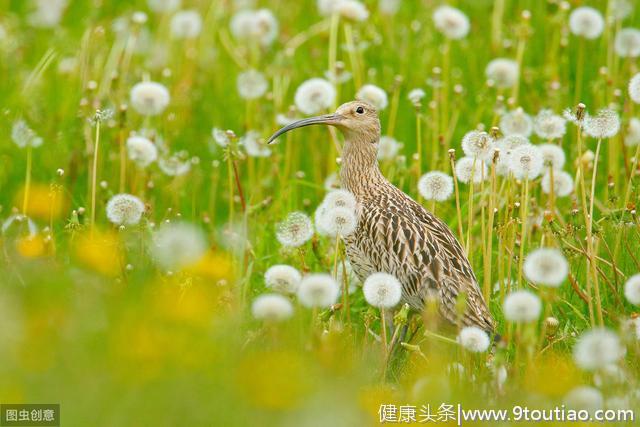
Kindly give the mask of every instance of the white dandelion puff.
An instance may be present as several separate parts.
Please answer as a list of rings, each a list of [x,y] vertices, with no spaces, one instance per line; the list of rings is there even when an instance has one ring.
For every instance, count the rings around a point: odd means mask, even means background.
[[[486,165],[483,161],[469,157],[462,157],[456,162],[455,169],[456,177],[460,182],[467,183],[471,182],[473,179],[473,183],[480,183],[487,178],[488,173],[488,169]]]
[[[324,199],[322,203],[330,209],[339,207],[344,208],[356,211],[357,203],[355,196],[348,190],[339,189],[337,190],[333,190],[328,192]]]
[[[325,203],[321,203],[317,208],[314,214],[314,222],[316,231],[319,235],[324,236],[329,236],[330,232],[325,226],[324,216],[329,208]]]
[[[355,96],[357,100],[363,101],[368,103],[374,106],[377,110],[382,110],[386,108],[388,104],[388,100],[387,93],[381,88],[375,85],[371,84],[366,84],[359,89]]]
[[[510,161],[513,151],[520,146],[530,145],[530,141],[526,137],[518,135],[508,135],[496,141],[495,147],[500,150],[498,161],[496,167],[496,173],[501,176],[507,176],[510,172]]]
[[[158,155],[158,151],[155,145],[147,138],[140,136],[131,136],[127,139],[126,144],[128,158],[138,166],[144,168],[148,166],[152,163],[157,160]]]
[[[334,172],[330,174],[326,177],[324,181],[323,186],[325,190],[330,191],[335,189],[339,189],[341,185],[340,182],[340,178],[338,174]]]
[[[510,157],[510,170],[517,179],[534,179],[542,172],[543,166],[543,158],[540,148],[530,144],[518,147],[513,151]]]
[[[217,145],[223,148],[228,146],[230,142],[230,140],[229,136],[226,131],[214,127],[212,130],[212,136]]]
[[[467,15],[458,9],[447,5],[444,5],[437,8],[434,12],[432,17],[435,27],[446,37],[450,39],[462,39],[468,35],[470,28],[470,23]]]
[[[176,39],[192,39],[197,37],[201,33],[202,27],[202,19],[200,13],[195,10],[184,10],[176,13],[171,19],[170,28],[172,37]]]
[[[330,236],[334,237],[337,236],[344,237],[353,233],[357,226],[357,218],[355,212],[351,209],[343,207],[334,207],[330,208],[328,207],[321,215],[320,220],[322,224],[321,228]]]
[[[503,312],[507,321],[519,323],[527,323],[535,321],[539,318],[542,306],[540,298],[535,294],[526,290],[513,291],[505,297],[503,304]]]
[[[262,140],[259,133],[256,131],[249,131],[240,138],[239,142],[241,146],[243,146],[247,154],[251,157],[269,157],[271,154],[271,150]]]
[[[263,46],[269,46],[274,42],[278,34],[278,22],[272,12],[268,9],[261,9],[257,10],[242,10],[236,13],[232,18],[230,24],[231,32],[236,39],[243,41],[257,43]]]
[[[640,273],[639,273],[632,276],[626,281],[624,289],[624,294],[626,299],[633,305],[640,306]]]
[[[163,13],[172,12],[178,9],[181,5],[181,0],[147,0],[147,4],[152,11],[159,13]]]
[[[342,0],[335,2],[334,11],[340,15],[340,16],[349,20],[361,22],[366,20],[369,16],[369,12],[365,5],[361,2],[356,0]]]
[[[627,132],[624,139],[624,144],[627,146],[636,146],[640,144],[640,119],[633,117],[629,121],[627,128]]]
[[[609,8],[611,12],[613,17],[617,20],[623,20],[631,14],[633,10],[633,5],[630,0],[611,0],[610,3],[610,8]]]
[[[491,161],[494,151],[495,141],[493,137],[486,132],[473,130],[474,131],[467,132],[462,139],[462,149],[466,156],[485,161]]]
[[[264,274],[265,285],[272,290],[280,293],[291,294],[295,294],[302,279],[301,273],[295,268],[289,265],[281,264],[271,266]]]
[[[445,201],[451,197],[454,189],[454,183],[453,178],[445,173],[437,171],[432,171],[423,175],[418,182],[418,190],[421,196],[426,200],[434,200],[440,202]]]
[[[577,366],[582,369],[588,371],[593,371],[599,369],[616,362],[624,356],[625,350],[620,341],[618,335],[614,332],[605,328],[592,329],[582,334],[575,345],[573,351],[574,360]]]
[[[395,15],[398,11],[401,4],[401,0],[379,0],[378,4],[378,8],[381,14],[391,15]]]
[[[604,29],[604,19],[601,12],[591,7],[585,6],[577,8],[572,11],[569,17],[569,26],[570,30],[574,35],[586,38],[587,39],[594,39],[600,36]]]
[[[378,308],[389,308],[393,307],[399,303],[402,295],[402,287],[397,278],[392,275],[381,272],[374,273],[367,277],[363,285],[363,291],[366,301],[371,305]]]
[[[395,158],[402,147],[402,144],[398,142],[395,138],[388,136],[381,136],[379,140],[378,145],[377,158],[380,160],[391,160]]]
[[[584,410],[593,412],[602,409],[604,404],[604,400],[601,392],[596,388],[588,386],[580,386],[574,388],[566,394],[563,400],[565,405],[570,409],[575,411],[580,410]]]
[[[551,167],[555,170],[561,170],[564,166],[566,160],[566,156],[564,150],[560,146],[553,144],[539,144],[538,147],[542,154],[544,166],[547,168]]]
[[[160,157],[158,161],[158,165],[161,171],[168,176],[181,176],[187,174],[191,169],[191,164],[188,160],[184,159],[178,154],[168,156],[164,157]]]
[[[553,171],[553,192],[556,197],[565,197],[571,194],[574,188],[574,183],[572,175],[564,171]],[[541,181],[541,185],[542,191],[546,194],[551,194],[551,175],[548,171],[543,177]]]
[[[20,148],[24,148],[28,146],[34,148],[41,146],[44,140],[36,134],[27,124],[24,120],[20,119],[13,123],[11,133],[11,137],[14,143]]]
[[[130,98],[131,104],[136,111],[142,115],[153,116],[162,113],[166,108],[170,101],[170,96],[169,92],[165,86],[156,82],[148,81],[138,83],[133,86],[130,93]]]
[[[463,327],[457,337],[457,342],[468,351],[476,353],[486,352],[490,345],[490,339],[486,332],[478,327],[474,326]]]
[[[423,89],[419,88],[414,88],[416,89],[412,89],[408,94],[407,97],[414,105],[419,104],[426,95],[425,91]]]
[[[640,56],[640,30],[633,28],[623,28],[616,34],[614,44],[614,49],[617,55],[621,57],[626,57],[635,58]]]
[[[524,273],[528,280],[537,285],[542,285],[552,287],[557,287],[561,285],[567,277],[569,270],[569,265],[563,253],[559,249],[551,248],[541,248],[535,250],[528,254],[524,261],[523,268]]]
[[[202,258],[207,249],[207,243],[203,233],[200,228],[190,224],[181,222],[163,224],[159,230],[155,233],[153,244],[151,248],[154,258],[159,265],[165,269],[170,270],[181,269],[193,265]]]
[[[252,314],[256,319],[271,322],[276,322],[283,321],[290,318],[293,314],[293,307],[289,299],[281,295],[275,294],[264,294],[255,298],[251,307]]]
[[[263,73],[252,69],[253,70],[248,70],[238,75],[237,80],[237,89],[241,98],[249,100],[260,98],[265,94],[268,88],[268,83],[266,78]]]
[[[496,58],[488,63],[485,70],[485,74],[488,80],[490,80],[497,88],[509,88],[514,86],[518,82],[519,72],[519,67],[517,62],[513,60],[505,58]]]
[[[529,115],[521,108],[516,109],[503,115],[500,120],[500,130],[506,135],[520,135],[528,138],[531,134],[533,130],[533,121]]]
[[[128,194],[117,194],[110,198],[106,206],[106,214],[109,221],[117,225],[134,225],[138,224],[145,210],[145,205],[138,197]]]
[[[628,92],[631,99],[634,103],[640,104],[640,73],[636,73],[630,80],[628,88]]]
[[[328,274],[320,273],[316,273],[305,276],[302,280],[298,288],[297,295],[298,299],[303,306],[310,308],[317,307],[322,308],[331,306],[336,302],[340,291],[338,283]]]
[[[316,114],[332,106],[336,98],[336,91],[333,85],[327,80],[320,78],[313,78],[303,82],[297,89],[294,98],[295,104],[299,111],[308,115]]]
[[[534,119],[533,129],[537,136],[544,139],[550,140],[562,138],[566,132],[566,121],[562,116],[554,114],[551,110],[542,109]]]
[[[283,246],[290,247],[299,247],[308,241],[313,235],[314,230],[313,225],[309,217],[302,212],[297,211],[291,213],[281,222],[276,225],[276,238]]]
[[[595,138],[610,138],[616,135],[620,129],[620,119],[618,113],[611,109],[602,109],[594,116],[589,116],[585,118],[584,125],[584,130],[586,134]]]

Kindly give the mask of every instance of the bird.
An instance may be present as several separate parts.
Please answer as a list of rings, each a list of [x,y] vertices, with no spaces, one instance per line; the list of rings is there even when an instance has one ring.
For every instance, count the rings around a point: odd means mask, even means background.
[[[339,106],[334,113],[307,118],[293,122],[275,132],[266,142],[270,144],[283,134],[294,129],[314,125],[327,125],[337,127],[345,137],[340,168],[341,186],[354,195],[357,202],[358,223],[354,232],[344,237],[345,251],[354,271],[361,281],[376,272],[384,272],[395,276],[402,285],[402,302],[419,312],[423,310],[427,299],[435,296],[441,317],[453,325],[476,326],[490,334],[494,332],[495,322],[479,287],[478,282],[464,249],[446,224],[386,179],[379,168],[377,154],[381,133],[381,127],[377,109],[371,104],[361,101],[352,101]],[[459,314],[458,303],[461,293],[466,293],[466,305],[463,312]]]

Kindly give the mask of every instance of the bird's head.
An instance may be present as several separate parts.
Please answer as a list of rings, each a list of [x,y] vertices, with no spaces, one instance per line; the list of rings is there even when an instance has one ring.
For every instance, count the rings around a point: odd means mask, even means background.
[[[348,140],[352,140],[365,141],[371,143],[376,143],[380,135],[380,123],[377,111],[375,107],[365,102],[359,101],[353,101],[341,105],[333,114],[330,114],[303,119],[292,123],[282,128],[275,133],[268,139],[267,143],[271,143],[282,134],[294,129],[307,126],[321,124],[334,126],[340,129]]]

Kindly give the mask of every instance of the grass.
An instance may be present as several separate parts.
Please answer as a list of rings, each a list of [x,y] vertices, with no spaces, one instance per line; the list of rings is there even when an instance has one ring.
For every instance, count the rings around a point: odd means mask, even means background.
[[[624,281],[640,270],[640,225],[635,210],[639,200],[636,147],[624,146],[628,124],[638,109],[627,96],[627,82],[638,70],[636,59],[616,56],[612,42],[619,28],[640,26],[638,8],[623,21],[611,24],[596,40],[585,40],[568,33],[568,11],[550,1],[468,1],[455,2],[471,19],[471,33],[463,40],[446,40],[433,26],[431,16],[437,1],[404,1],[397,15],[385,16],[377,12],[377,2],[365,1],[372,14],[364,23],[320,17],[313,2],[261,1],[279,20],[278,38],[267,48],[235,39],[229,30],[233,1],[183,1],[203,16],[203,32],[193,40],[172,40],[169,15],[150,12],[145,1],[70,2],[56,28],[39,28],[29,25],[30,2],[3,1],[0,23],[6,35],[0,38],[0,218],[4,224],[0,240],[0,403],[61,403],[63,423],[70,425],[367,425],[377,423],[380,404],[417,405],[463,404],[464,408],[523,405],[539,408],[557,404],[578,385],[596,386],[608,401],[626,395],[628,407],[638,408],[638,338],[627,338],[622,381],[601,382],[575,365],[571,353],[578,336],[595,325],[605,325],[625,337],[620,325],[638,312],[623,296]],[[473,186],[456,181],[455,196],[443,203],[420,202],[444,220],[465,245],[503,339],[492,354],[466,352],[455,343],[456,329],[443,325],[430,302],[421,316],[396,310],[393,326],[409,325],[401,345],[396,333],[380,339],[381,312],[367,305],[360,289],[334,309],[308,310],[292,299],[295,315],[281,324],[264,324],[251,317],[251,301],[266,291],[263,274],[273,264],[289,264],[305,272],[331,272],[340,259],[335,239],[316,235],[298,250],[283,248],[275,238],[275,224],[295,210],[312,214],[325,195],[324,180],[339,168],[333,134],[316,126],[286,135],[266,158],[247,156],[238,139],[253,129],[264,139],[277,129],[276,114],[287,113],[299,83],[335,68],[339,60],[354,78],[338,86],[338,104],[352,99],[361,84],[372,83],[386,90],[390,106],[381,112],[382,133],[403,142],[399,157],[381,162],[382,172],[417,201],[417,179],[429,169],[453,174],[449,149],[460,159],[462,135],[482,124],[487,131],[498,124],[502,112],[520,107],[533,116],[544,107],[559,113],[582,101],[590,113],[611,105],[622,117],[622,132],[601,142],[581,134],[572,123],[559,143],[568,155],[565,170],[578,179],[570,197],[548,199],[537,178],[523,182],[501,177]],[[157,266],[150,252],[155,231],[165,220],[193,222],[205,232],[210,246],[205,260],[169,275]],[[180,153],[192,163],[188,175],[169,177],[155,164],[142,170],[123,157],[122,146],[130,132],[145,130],[172,153]],[[519,275],[523,256],[541,246],[560,247],[570,264],[570,275],[556,292],[548,293]],[[559,321],[551,330],[543,318],[533,324],[509,324],[503,316],[502,301],[511,288],[528,289],[544,297],[544,313]],[[170,106],[159,116],[145,118],[129,106],[129,88],[146,79],[163,83],[171,92]],[[108,223],[104,207],[111,196],[124,191],[140,197],[148,207],[141,224],[121,229]],[[515,58],[522,68],[516,87],[500,90],[487,84],[484,68],[495,57]],[[236,76],[249,67],[263,72],[269,81],[269,93],[255,100],[242,100],[236,88]],[[21,118],[45,141],[41,147],[21,149],[11,142],[12,123]],[[229,148],[217,147],[210,134],[213,127],[234,131]],[[418,109],[406,97],[411,88],[424,88],[426,95]],[[129,18],[137,9],[148,12],[148,23],[136,26]],[[114,110],[112,117],[91,125],[97,110]],[[578,161],[586,149],[598,154],[598,164]],[[380,342],[398,339],[388,360]],[[129,22],[127,31],[117,35],[113,22]],[[606,13],[608,2],[592,0],[589,4]],[[505,383],[496,380],[495,371],[507,371]],[[75,64],[69,71],[61,70],[71,57]],[[516,284],[490,290],[495,282]],[[556,214],[545,212],[549,203],[555,204]],[[24,211],[30,220],[13,220]]]

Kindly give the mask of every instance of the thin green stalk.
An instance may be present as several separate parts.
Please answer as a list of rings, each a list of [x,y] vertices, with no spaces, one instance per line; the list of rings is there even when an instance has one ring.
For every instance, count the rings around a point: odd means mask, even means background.
[[[25,181],[25,185],[23,202],[22,211],[24,216],[27,216],[27,211],[29,200],[31,182],[32,166],[32,154],[33,148],[30,142],[27,146],[27,160]]]

